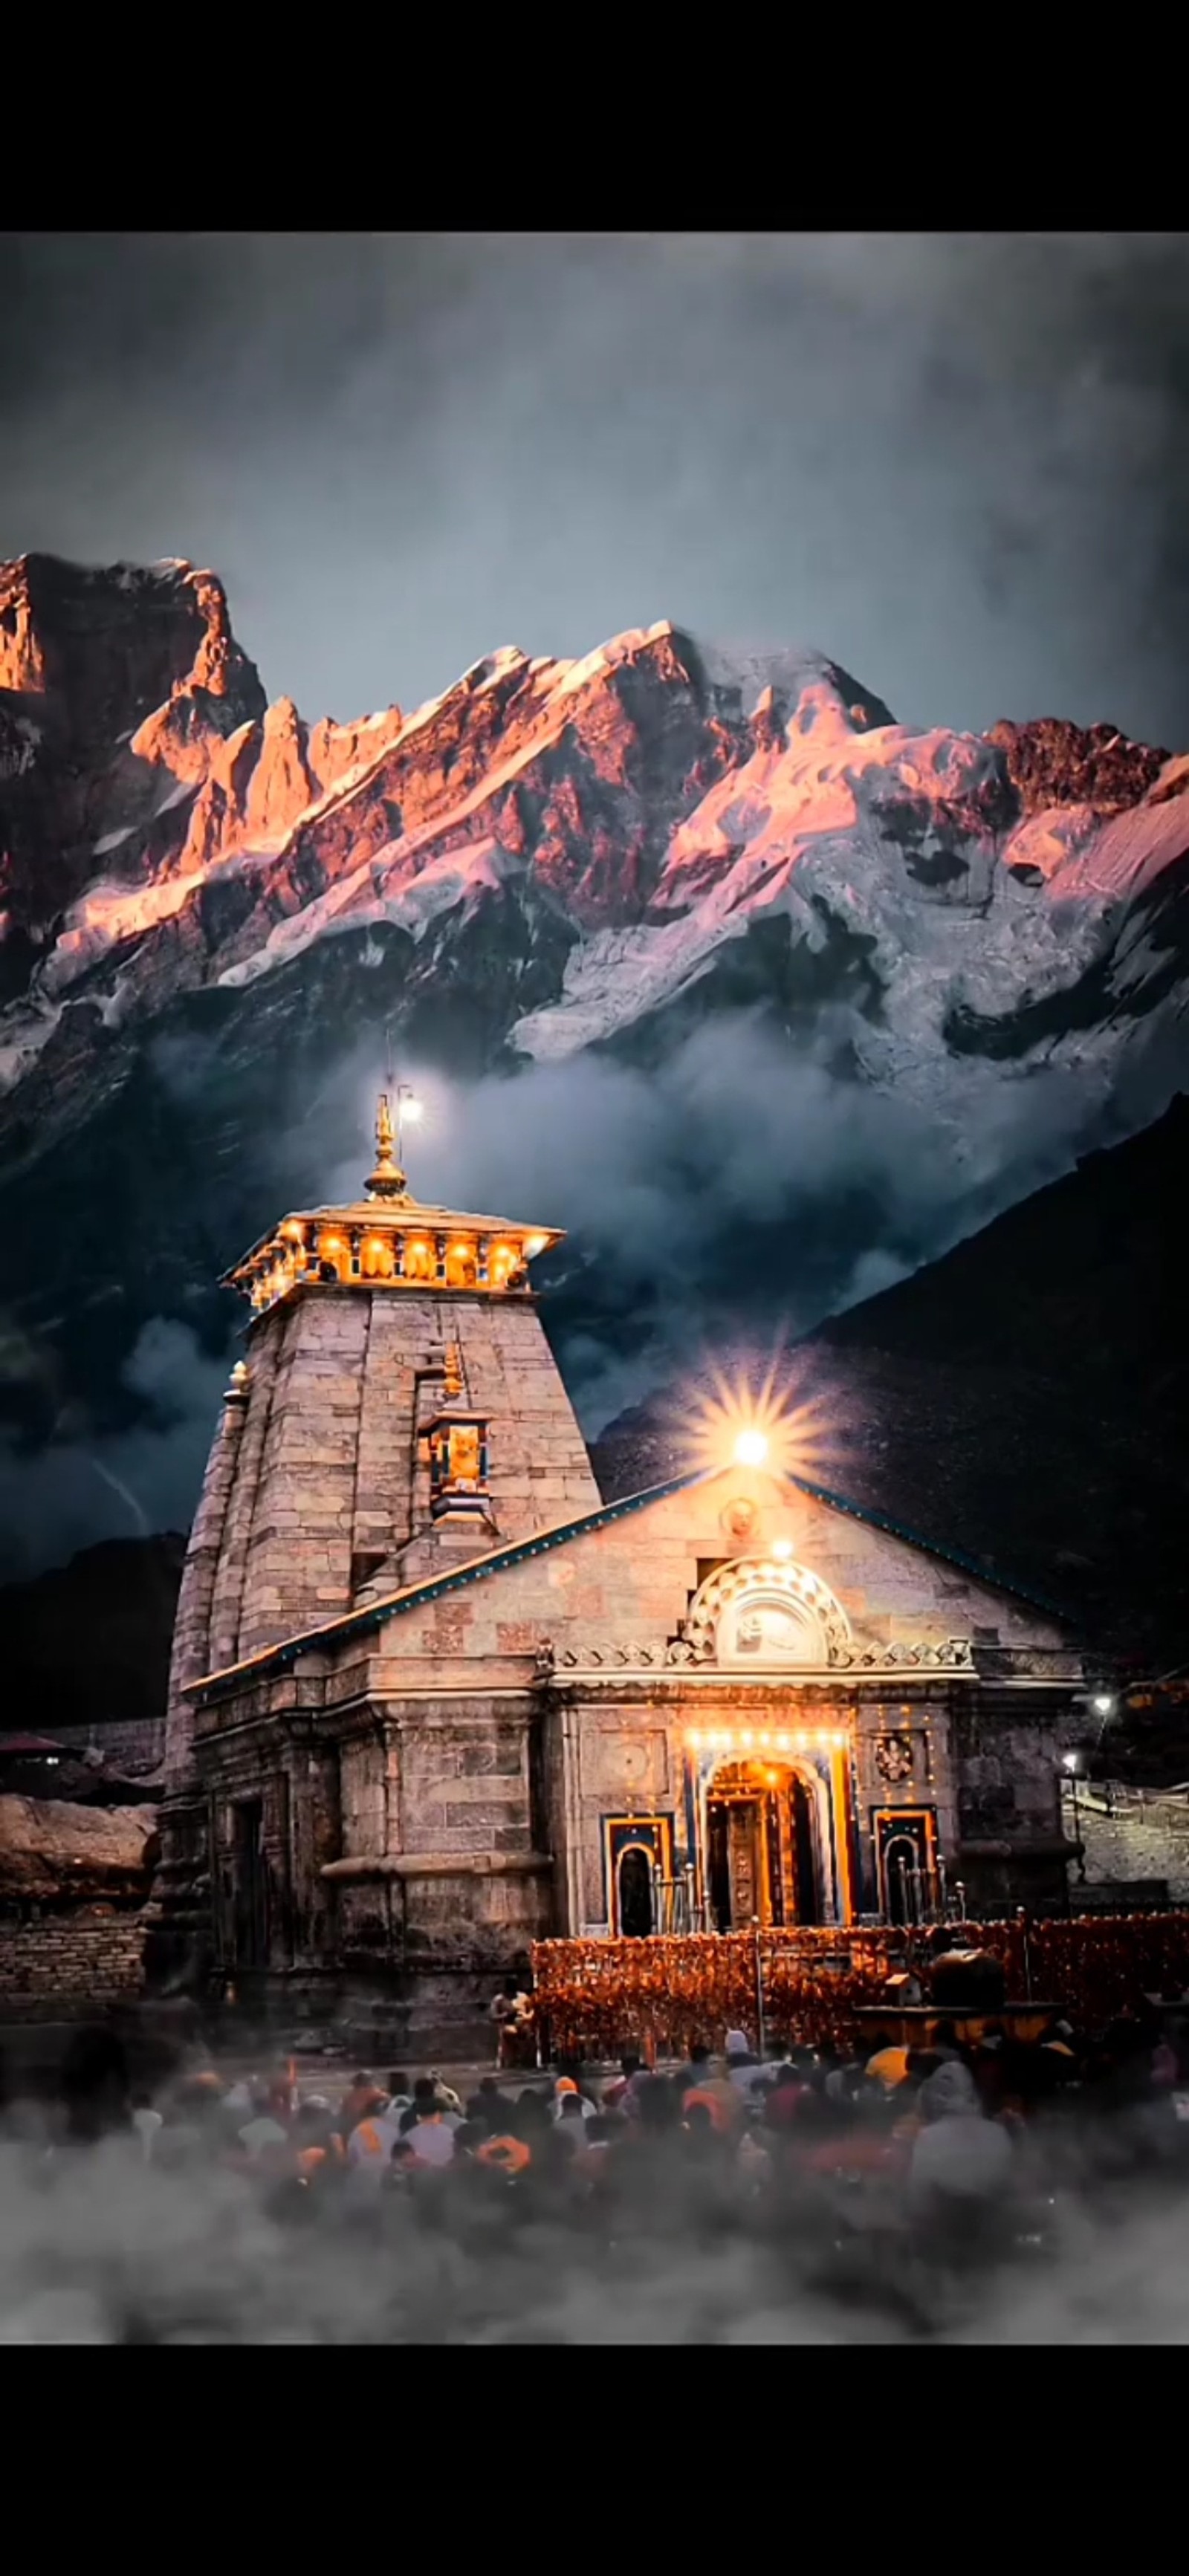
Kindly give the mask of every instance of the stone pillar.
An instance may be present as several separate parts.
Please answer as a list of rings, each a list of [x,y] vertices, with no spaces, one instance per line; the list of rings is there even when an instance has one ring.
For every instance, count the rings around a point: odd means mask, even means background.
[[[249,1399],[249,1376],[240,1362],[226,1391],[222,1414],[211,1451],[189,1543],[180,1591],[171,1658],[164,1769],[168,1793],[175,1794],[190,1778],[194,1717],[193,1704],[183,1695],[185,1687],[211,1670],[211,1622],[215,1587]]]
[[[213,1587],[208,1668],[215,1672],[239,1660],[248,1546],[254,1524],[257,1497],[281,1352],[285,1318],[283,1310],[254,1327],[251,1338],[251,1400],[240,1446],[237,1468],[225,1518],[223,1543]]]

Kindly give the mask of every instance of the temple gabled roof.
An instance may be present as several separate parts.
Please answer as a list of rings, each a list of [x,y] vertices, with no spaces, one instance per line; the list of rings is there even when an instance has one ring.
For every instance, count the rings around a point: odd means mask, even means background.
[[[597,1531],[685,1490],[715,1481],[731,1472],[723,1466],[694,1470],[481,1555],[445,1574],[431,1577],[276,1644],[187,1686],[187,1696],[215,1695],[238,1683],[288,1666],[301,1655],[374,1631],[409,1611]],[[789,1472],[772,1477],[815,1501],[878,1530],[896,1540],[953,1566],[987,1589],[1017,1600],[1050,1619],[1067,1623],[1062,1607],[996,1574],[959,1549],[933,1541],[814,1482]]]

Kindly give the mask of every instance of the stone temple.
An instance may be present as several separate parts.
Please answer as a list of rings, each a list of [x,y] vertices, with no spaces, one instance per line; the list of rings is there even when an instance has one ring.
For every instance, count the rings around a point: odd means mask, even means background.
[[[252,1309],[212,1448],[183,1578],[171,1674],[163,1854],[152,1911],[155,1973],[228,1986],[291,2019],[382,2005],[413,2043],[468,2048],[494,1983],[549,1933],[633,1934],[902,1917],[961,1882],[969,1914],[1063,1897],[1067,1861],[1056,1745],[1085,1679],[1076,1645],[1056,1612],[802,1477],[782,1457],[780,1431],[723,1420],[709,1453],[661,1487],[605,1503],[540,1318],[528,1268],[557,1230],[423,1204],[410,1194],[383,1097],[376,1163],[359,1203],[290,1215],[230,1273]]]

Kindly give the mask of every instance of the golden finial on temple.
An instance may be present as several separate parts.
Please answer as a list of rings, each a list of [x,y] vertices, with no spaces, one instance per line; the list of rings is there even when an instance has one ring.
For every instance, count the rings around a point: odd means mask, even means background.
[[[396,1159],[394,1151],[394,1128],[388,1092],[381,1092],[379,1096],[376,1124],[377,1162],[366,1183],[367,1194],[372,1197],[398,1197],[406,1194],[406,1176]]]

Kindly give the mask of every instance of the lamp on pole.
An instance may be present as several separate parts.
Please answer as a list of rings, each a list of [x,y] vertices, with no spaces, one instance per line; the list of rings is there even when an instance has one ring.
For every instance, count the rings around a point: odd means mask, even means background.
[[[394,1093],[396,1113],[396,1155],[398,1163],[403,1163],[403,1127],[405,1122],[414,1125],[420,1123],[424,1115],[424,1108],[413,1086],[407,1083],[397,1083]]]
[[[1078,1781],[1082,1766],[1082,1757],[1077,1750],[1069,1750],[1062,1757],[1063,1769],[1070,1782],[1073,1813],[1074,1839],[1077,1847],[1077,1861],[1079,1880],[1084,1883],[1086,1874],[1078,1804]]]
[[[766,2042],[762,1954],[760,1921],[758,1916],[753,1916],[754,1970],[755,1982],[757,2030],[757,2055],[762,2064],[764,2059]]]

